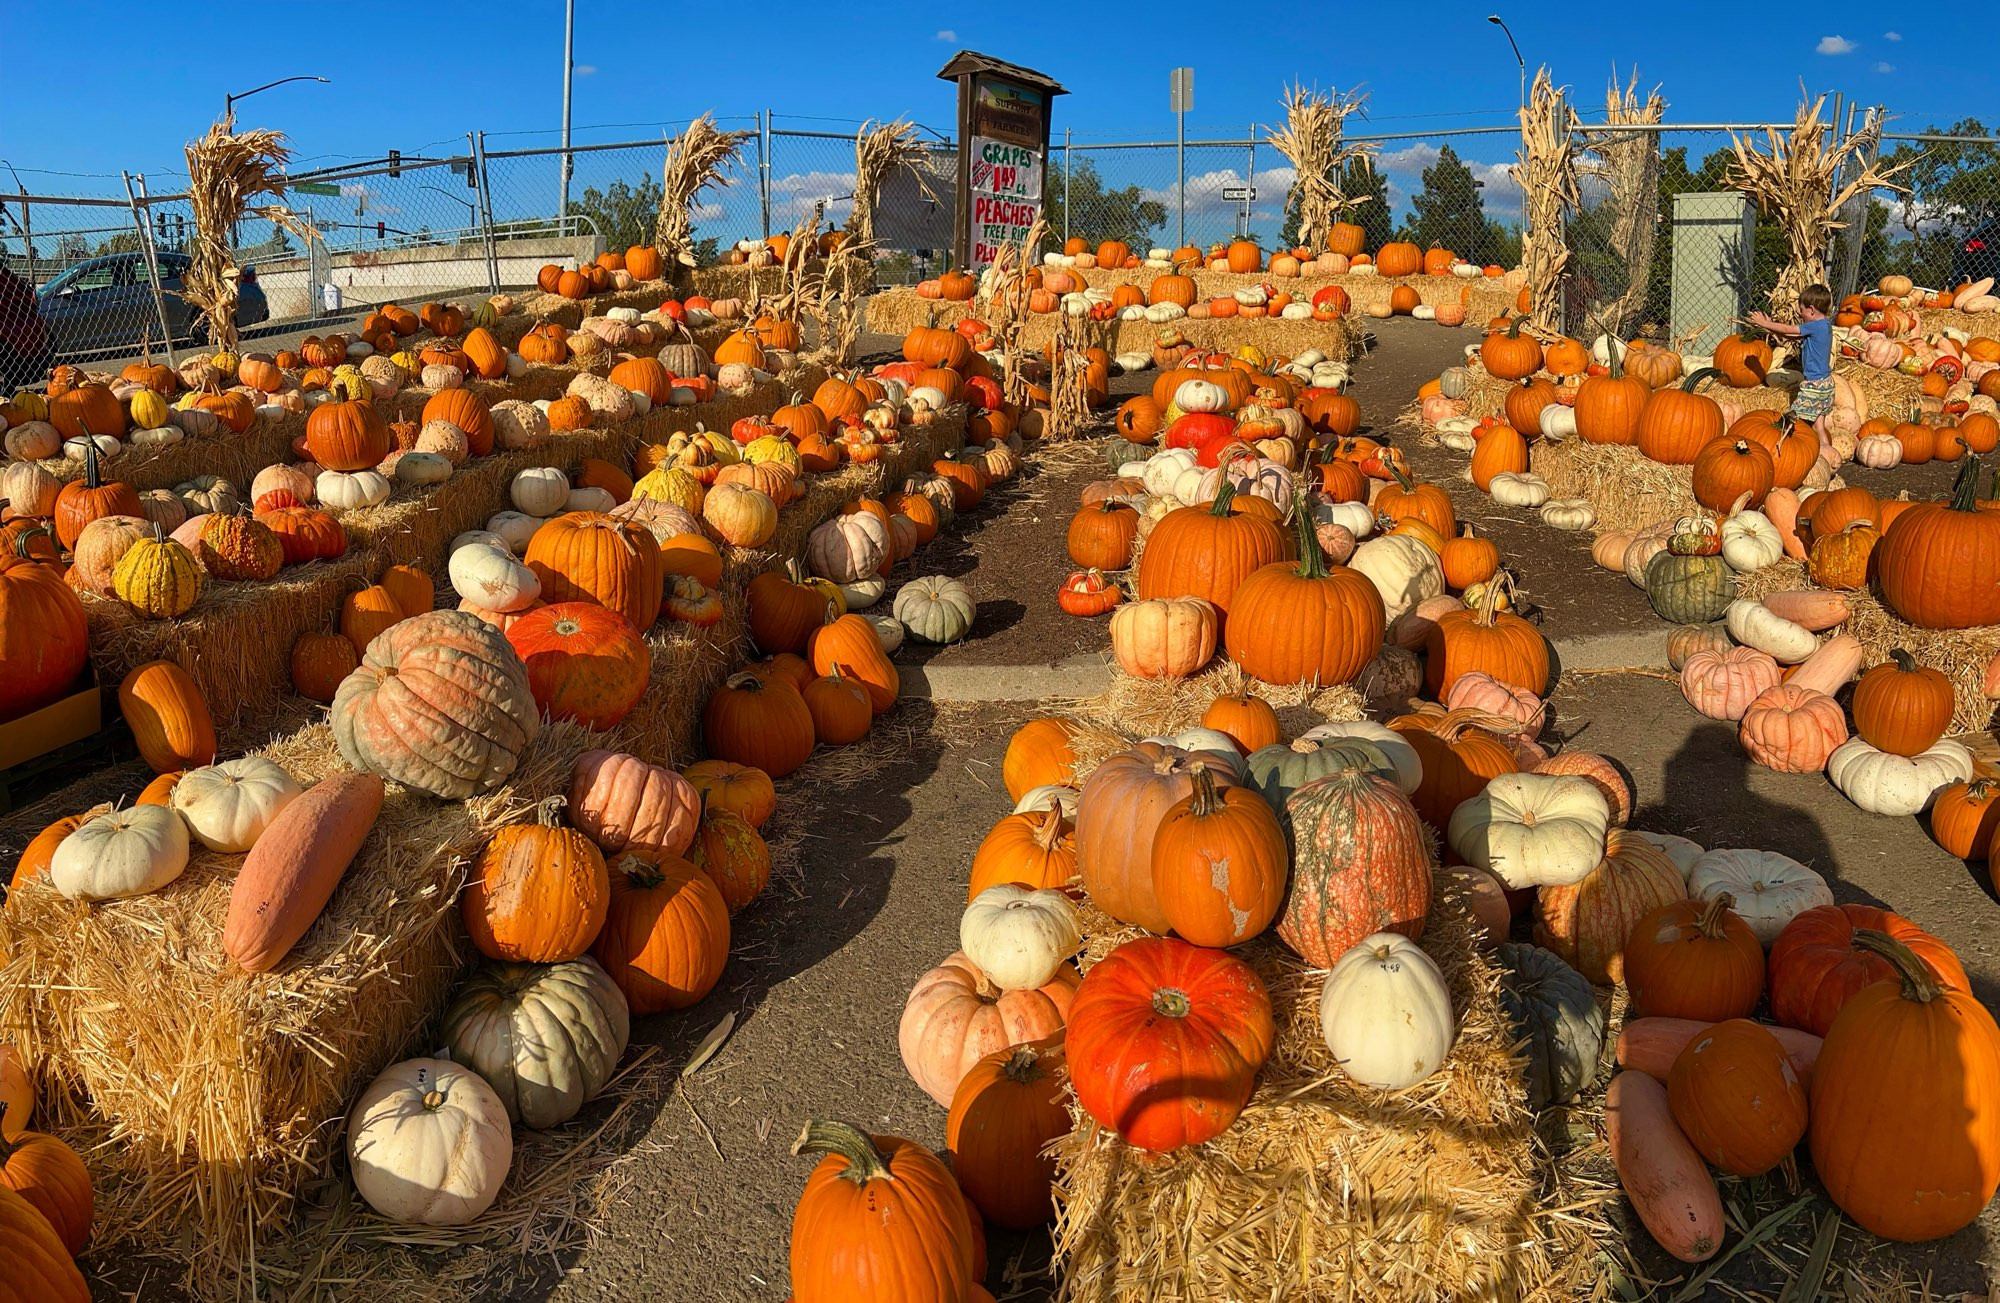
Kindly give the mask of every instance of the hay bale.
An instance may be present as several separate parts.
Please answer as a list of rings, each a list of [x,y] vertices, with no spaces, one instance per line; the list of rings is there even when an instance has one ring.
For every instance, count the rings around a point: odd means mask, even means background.
[[[1864,664],[1872,665],[1889,660],[1892,649],[1905,649],[1918,663],[1942,671],[1953,683],[1955,705],[1951,728],[1953,733],[1973,733],[1989,728],[1995,704],[1983,695],[1984,670],[2000,651],[2000,626],[1985,626],[1961,630],[1927,630],[1905,623],[1883,604],[1877,589],[1844,592],[1851,618],[1838,629],[1859,639],[1865,650]],[[1737,577],[1739,596],[1757,601],[1772,593],[1813,588],[1805,562],[1787,560]]]
[[[1693,497],[1690,468],[1652,462],[1631,445],[1601,445],[1570,438],[1555,444],[1541,439],[1530,446],[1530,470],[1549,482],[1552,499],[1582,498],[1588,500],[1596,512],[1597,531],[1635,528],[1702,511]]]
[[[188,437],[171,444],[147,446],[127,444],[99,461],[103,479],[123,481],[140,490],[160,488],[170,489],[201,474],[217,474],[245,490],[256,473],[273,462],[291,460],[291,440],[304,431],[304,416],[290,413],[285,418],[258,417],[249,430],[239,436],[225,430],[214,436]],[[60,481],[82,480],[86,470],[84,461],[53,457],[39,463]]]
[[[713,266],[683,271],[675,280],[675,285],[687,295],[701,295],[711,299],[736,298],[747,300],[760,296],[769,297],[776,295],[783,287],[783,270],[775,265],[755,269],[747,264]]]
[[[1317,1002],[1324,977],[1267,935],[1238,950],[1272,993],[1277,1042],[1250,1102],[1229,1130],[1206,1144],[1158,1157],[1133,1149],[1073,1106],[1078,1128],[1055,1144],[1059,1188],[1055,1262],[1065,1303],[1202,1303],[1255,1298],[1425,1300],[1583,1296],[1598,1266],[1593,1241],[1603,1230],[1591,1206],[1556,1197],[1557,1175],[1540,1150],[1512,1047],[1514,1037],[1497,1001],[1498,971],[1474,945],[1470,908],[1454,881],[1440,875],[1422,944],[1444,973],[1461,1026],[1450,1057],[1436,1075],[1408,1091],[1389,1093],[1358,1086],[1343,1075],[1321,1036]],[[1086,967],[1135,933],[1087,910]]]
[[[277,973],[245,975],[221,953],[222,927],[239,858],[196,849],[186,873],[159,893],[95,906],[72,903],[41,881],[14,893],[0,921],[0,1028],[42,1073],[42,1099],[64,1130],[94,1114],[111,1122],[110,1143],[89,1152],[99,1187],[98,1240],[184,1254],[199,1274],[246,1261],[258,1240],[277,1234],[307,1179],[325,1173],[340,1142],[340,1123],[355,1092],[383,1066],[417,1047],[460,970],[465,951],[455,898],[467,863],[497,828],[525,817],[538,801],[566,791],[574,759],[591,741],[584,729],[562,724],[546,728],[506,787],[470,802],[448,804],[392,784],[379,819],[321,917]],[[307,784],[346,769],[323,722],[261,751]]]

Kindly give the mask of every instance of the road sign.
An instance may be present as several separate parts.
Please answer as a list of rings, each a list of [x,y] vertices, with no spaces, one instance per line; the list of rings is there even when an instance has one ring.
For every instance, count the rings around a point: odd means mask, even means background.
[[[1257,197],[1256,187],[1250,186],[1224,186],[1221,190],[1221,196],[1226,201],[1254,201]]]
[[[301,194],[338,197],[341,193],[339,184],[329,183],[294,183],[288,187],[291,192]]]
[[[1191,112],[1193,105],[1193,70],[1190,66],[1170,70],[1170,111],[1177,113]]]

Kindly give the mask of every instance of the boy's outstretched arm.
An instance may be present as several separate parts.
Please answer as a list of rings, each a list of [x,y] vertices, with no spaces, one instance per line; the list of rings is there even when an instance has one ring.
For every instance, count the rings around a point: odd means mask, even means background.
[[[1771,333],[1791,337],[1797,337],[1801,332],[1797,325],[1777,321],[1758,309],[1748,315],[1747,322]]]

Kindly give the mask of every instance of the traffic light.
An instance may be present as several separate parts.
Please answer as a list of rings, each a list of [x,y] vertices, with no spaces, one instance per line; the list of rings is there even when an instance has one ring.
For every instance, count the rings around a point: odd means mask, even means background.
[[[386,239],[386,223],[378,220],[375,226],[378,241]]]
[[[400,176],[401,154],[399,149],[390,149],[388,153],[388,177],[397,180]]]

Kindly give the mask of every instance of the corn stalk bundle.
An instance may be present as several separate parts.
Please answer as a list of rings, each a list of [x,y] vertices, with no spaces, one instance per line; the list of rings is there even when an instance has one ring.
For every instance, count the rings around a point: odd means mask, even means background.
[[[1760,212],[1778,219],[1791,255],[1769,296],[1774,313],[1785,320],[1796,316],[1800,292],[1809,285],[1826,281],[1825,251],[1833,232],[1846,227],[1840,212],[1852,197],[1878,189],[1906,192],[1892,180],[1910,164],[1887,164],[1876,158],[1882,119],[1873,116],[1867,127],[1828,149],[1828,124],[1821,119],[1824,95],[1808,104],[1802,99],[1789,134],[1766,128],[1768,153],[1732,134],[1734,157],[1725,181],[1757,202]],[[1843,169],[1853,174],[1845,184],[1837,184]]]
[[[1607,188],[1604,203],[1611,208],[1612,221],[1609,233],[1611,252],[1626,268],[1625,290],[1617,299],[1592,305],[1592,315],[1605,319],[1612,333],[1621,339],[1630,336],[1644,307],[1653,255],[1658,215],[1659,141],[1657,132],[1629,128],[1660,124],[1666,104],[1656,87],[1642,103],[1636,93],[1637,69],[1622,91],[1614,78],[1607,88],[1605,125],[1584,135],[1582,148],[1591,158],[1577,167],[1580,175],[1597,179]]]
[[[985,274],[991,287],[988,317],[991,333],[1003,362],[1003,395],[1007,401],[1022,404],[1028,403],[1030,383],[1025,372],[1021,336],[1029,315],[1028,303],[1033,287],[1024,270],[1036,264],[1039,246],[1049,231],[1045,219],[1037,217],[1018,246],[1003,245]]]
[[[1563,91],[1554,87],[1545,67],[1538,69],[1527,103],[1519,110],[1522,142],[1512,173],[1523,194],[1522,266],[1526,272],[1531,302],[1530,318],[1537,327],[1560,330],[1561,278],[1568,260],[1567,217],[1579,204],[1574,136],[1580,124]]]
[[[661,206],[656,220],[653,241],[665,263],[696,267],[691,212],[695,200],[708,186],[730,184],[720,172],[737,161],[742,143],[754,133],[745,131],[723,132],[717,128],[710,114],[704,114],[667,145]]]
[[[1087,381],[1088,361],[1084,319],[1064,311],[1058,312],[1051,352],[1051,369],[1048,386],[1050,399],[1045,435],[1053,441],[1079,437],[1091,419]]]
[[[1287,90],[1283,103],[1286,119],[1284,127],[1267,129],[1268,140],[1293,165],[1295,177],[1287,199],[1286,214],[1298,213],[1299,244],[1314,250],[1325,249],[1331,226],[1347,211],[1370,197],[1348,198],[1340,189],[1340,177],[1347,161],[1372,153],[1372,145],[1343,143],[1345,118],[1365,106],[1367,95],[1357,92],[1324,94],[1295,85]]]
[[[852,210],[846,226],[848,240],[872,247],[875,242],[875,219],[883,185],[898,170],[907,169],[912,173],[924,198],[936,203],[938,198],[930,182],[934,174],[931,151],[918,138],[916,125],[908,120],[881,123],[871,119],[857,132],[855,154],[856,164]]]
[[[210,337],[222,350],[233,351],[239,338],[234,318],[239,295],[238,269],[230,249],[230,233],[244,217],[266,220],[308,242],[318,237],[311,225],[281,203],[257,204],[260,198],[282,200],[285,188],[283,173],[291,156],[281,133],[265,129],[235,134],[233,116],[212,125],[206,134],[186,146],[190,202],[196,231],[180,293],[210,321]]]

